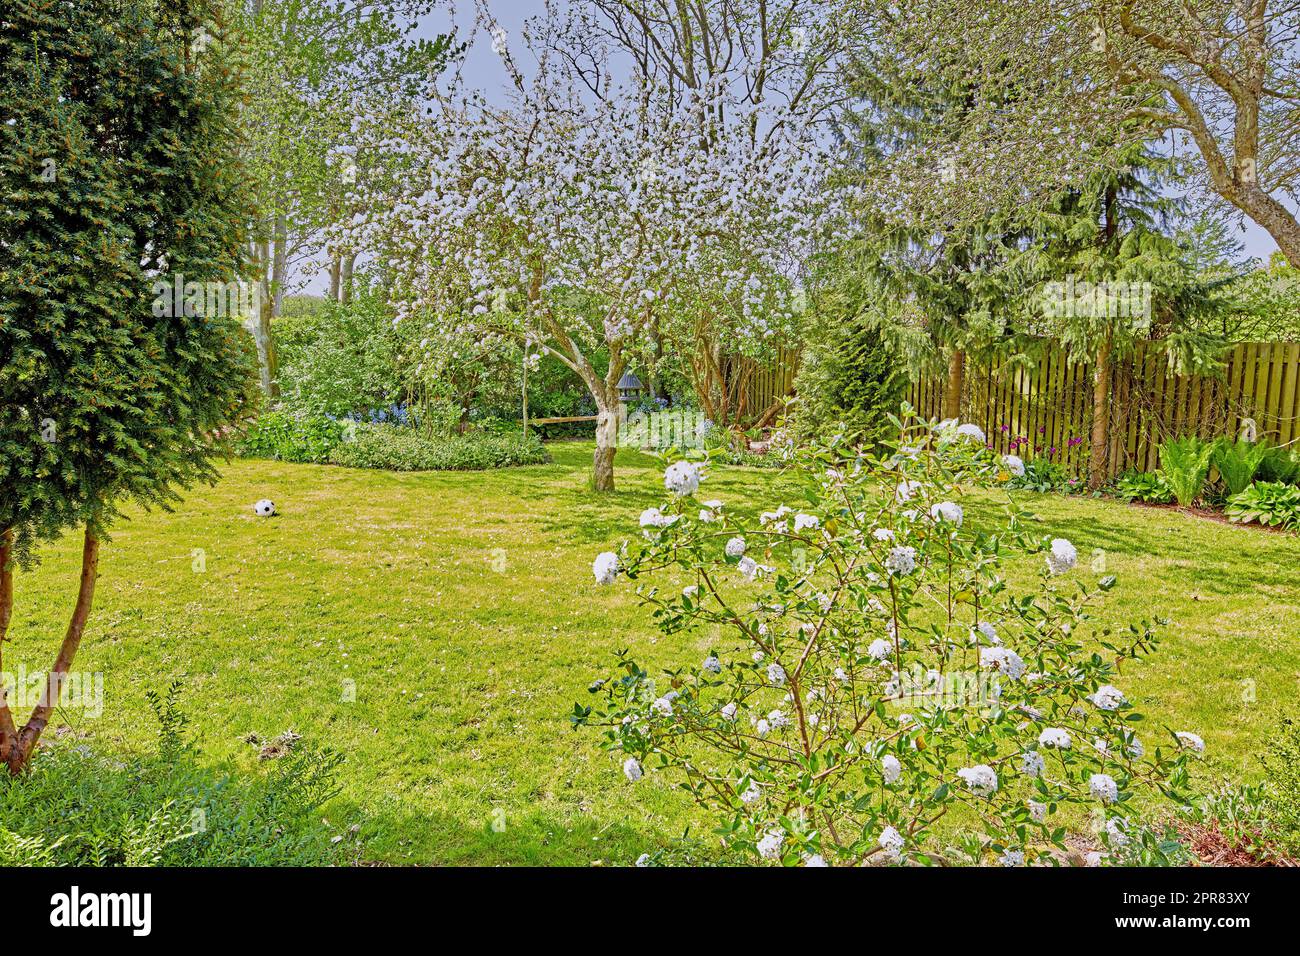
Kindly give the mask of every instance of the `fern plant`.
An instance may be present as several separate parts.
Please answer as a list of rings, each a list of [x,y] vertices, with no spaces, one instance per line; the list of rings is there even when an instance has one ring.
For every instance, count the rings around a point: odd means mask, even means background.
[[[1199,497],[1204,487],[1216,446],[1195,436],[1187,436],[1182,438],[1166,440],[1160,447],[1161,468],[1178,504],[1183,507],[1188,507]]]
[[[1255,522],[1269,526],[1295,530],[1300,529],[1300,486],[1269,482],[1254,482],[1242,492],[1230,498],[1225,510],[1231,521],[1244,523]]]
[[[1255,478],[1263,461],[1269,455],[1270,447],[1266,442],[1252,442],[1239,438],[1234,441],[1224,437],[1214,444],[1213,463],[1218,470],[1230,495],[1238,494],[1246,489]]]

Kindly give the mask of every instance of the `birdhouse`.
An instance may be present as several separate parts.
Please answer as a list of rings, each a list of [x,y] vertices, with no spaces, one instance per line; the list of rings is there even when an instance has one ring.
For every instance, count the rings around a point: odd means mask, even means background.
[[[617,384],[621,402],[626,403],[641,397],[644,387],[642,382],[633,374],[629,371],[624,374]]]

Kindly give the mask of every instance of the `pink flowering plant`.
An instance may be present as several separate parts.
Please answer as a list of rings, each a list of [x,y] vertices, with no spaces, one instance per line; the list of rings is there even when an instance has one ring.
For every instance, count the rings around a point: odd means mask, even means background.
[[[1069,541],[1036,536],[1029,515],[1009,500],[1001,521],[967,521],[961,501],[972,488],[1006,482],[1006,466],[973,426],[894,419],[898,439],[870,455],[837,443],[793,452],[790,472],[803,495],[797,506],[777,503],[753,520],[707,494],[707,462],[672,461],[665,474],[666,500],[642,512],[640,544],[601,554],[592,567],[598,583],[634,580],[660,631],[713,635],[699,660],[652,676],[624,650],[612,674],[591,684],[595,702],[573,708],[574,726],[600,728],[631,785],[656,772],[669,777],[709,813],[728,853],[789,865],[851,865],[880,862],[1052,863],[1066,859],[1068,826],[1092,818],[1098,850],[1090,860],[1159,862],[1169,847],[1129,809],[1139,795],[1188,802],[1188,758],[1205,746],[1195,734],[1154,730],[1124,693],[1121,666],[1154,650],[1159,620],[1113,629],[1095,618],[1095,608],[1116,579],[1088,580]],[[1008,560],[1027,554],[1039,556],[1032,586],[1018,591],[1003,575]],[[674,567],[692,583],[666,590],[654,583]]]

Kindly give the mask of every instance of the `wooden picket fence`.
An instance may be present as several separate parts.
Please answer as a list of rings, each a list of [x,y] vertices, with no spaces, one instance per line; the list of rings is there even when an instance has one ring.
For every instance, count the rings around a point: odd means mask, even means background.
[[[1183,376],[1170,374],[1166,353],[1158,342],[1141,342],[1130,358],[1116,362],[1112,391],[1108,472],[1112,477],[1132,466],[1146,471],[1159,467],[1158,445],[1167,438],[1193,434],[1206,438],[1237,434],[1246,418],[1255,420],[1259,434],[1281,444],[1300,439],[1300,343],[1243,343],[1232,349],[1222,376]],[[1027,460],[1040,455],[1051,457],[1079,477],[1086,472],[1091,424],[1092,368],[1087,362],[1072,362],[1060,348],[1044,347],[1044,356],[1031,367],[967,365],[962,419],[980,424],[999,453],[1015,452]],[[943,379],[937,378],[913,382],[908,399],[923,418],[942,418]]]
[[[774,361],[764,363],[758,363],[747,386],[746,408],[752,417],[760,415],[774,403],[792,394],[794,387],[794,380],[798,369],[800,354],[796,348],[779,347]]]

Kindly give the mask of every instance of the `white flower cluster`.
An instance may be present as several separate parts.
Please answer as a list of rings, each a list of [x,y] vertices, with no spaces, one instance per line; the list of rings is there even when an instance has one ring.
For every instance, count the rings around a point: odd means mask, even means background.
[[[668,467],[664,479],[665,488],[676,497],[683,497],[692,495],[698,490],[702,476],[699,466],[695,463],[687,461],[678,461]]]
[[[1053,574],[1064,574],[1076,566],[1078,557],[1076,548],[1067,540],[1062,538],[1052,539],[1046,559],[1049,571]]]
[[[884,562],[886,570],[892,575],[906,576],[912,573],[916,567],[916,549],[909,546],[899,546],[891,549]]]
[[[979,764],[972,767],[959,769],[956,774],[965,782],[968,789],[977,796],[990,797],[997,791],[999,783],[997,775],[993,768],[985,764]]]

